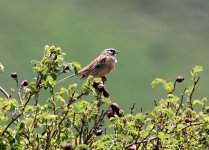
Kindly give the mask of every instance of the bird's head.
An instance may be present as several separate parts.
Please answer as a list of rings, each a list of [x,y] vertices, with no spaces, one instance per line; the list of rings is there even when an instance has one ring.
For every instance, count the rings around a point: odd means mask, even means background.
[[[117,56],[115,55],[119,52],[115,49],[113,48],[106,48],[108,49],[104,49],[102,53],[103,54],[111,56]]]

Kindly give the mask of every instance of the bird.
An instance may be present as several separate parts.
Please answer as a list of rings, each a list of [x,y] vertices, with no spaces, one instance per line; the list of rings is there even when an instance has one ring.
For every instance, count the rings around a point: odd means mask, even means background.
[[[118,53],[118,51],[116,49],[112,48],[106,48],[108,49],[104,49],[98,57],[91,62],[86,66],[80,70],[79,70],[77,74],[73,74],[58,81],[57,83],[60,83],[68,79],[78,75],[82,77],[79,79],[85,79],[89,77],[90,75],[94,77],[95,78],[100,77],[98,78],[102,78],[104,77],[113,70],[114,70],[115,66],[115,65],[117,62],[116,56]]]

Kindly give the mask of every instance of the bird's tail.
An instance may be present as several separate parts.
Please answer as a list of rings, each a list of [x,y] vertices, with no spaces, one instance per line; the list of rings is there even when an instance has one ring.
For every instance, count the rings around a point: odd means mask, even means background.
[[[58,84],[62,82],[75,76],[75,74],[73,74],[71,75],[66,77],[56,82]]]

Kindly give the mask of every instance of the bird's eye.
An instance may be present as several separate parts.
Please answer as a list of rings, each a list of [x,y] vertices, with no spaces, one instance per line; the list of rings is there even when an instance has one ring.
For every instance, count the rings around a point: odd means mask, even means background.
[[[110,50],[110,53],[113,54],[113,50]]]

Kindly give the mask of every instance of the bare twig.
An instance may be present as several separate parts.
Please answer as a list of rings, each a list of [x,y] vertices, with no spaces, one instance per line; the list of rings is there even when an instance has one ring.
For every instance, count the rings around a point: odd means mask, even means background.
[[[192,90],[190,95],[189,96],[189,106],[191,109],[192,110],[193,110],[192,97],[195,90],[196,86],[199,81],[200,77],[198,77],[197,80],[194,81]]]
[[[47,136],[46,143],[45,150],[48,150],[50,147],[51,137],[50,134],[51,136],[51,131],[49,126],[48,125],[47,119],[46,122]]]
[[[23,87],[22,88],[22,84],[18,89],[18,96],[21,106],[23,104],[20,91],[21,91]],[[18,85],[18,82],[17,83]]]
[[[138,150],[139,148],[141,143],[147,143],[154,140],[158,138],[159,137],[150,137],[152,138],[148,138],[141,140],[143,141],[135,142],[135,141],[126,146],[125,148],[127,148],[135,144],[139,144],[137,147]]]
[[[84,144],[81,142],[83,142],[82,138],[84,127],[86,123],[85,120],[85,116],[83,116],[83,118],[81,120],[82,124],[79,134],[79,144]]]
[[[174,82],[174,86],[172,91],[169,92],[169,94],[171,94],[175,91],[176,85],[176,79]]]
[[[85,94],[84,90],[80,95],[77,96],[77,99],[80,99],[84,94],[85,96]]]
[[[133,142],[132,142],[126,146],[125,147],[126,149],[130,147],[136,143],[134,140]]]
[[[6,126],[1,135],[5,135],[4,134],[7,130],[13,123],[15,121],[22,115],[22,113],[18,115],[10,121],[10,123]]]
[[[202,125],[206,124],[204,122],[201,122],[197,123],[191,123],[180,130],[185,130],[187,128],[193,126]]]
[[[29,138],[28,132],[24,131],[23,134],[28,141],[28,142],[31,146],[32,144],[30,140],[30,136]]]
[[[10,99],[10,97],[8,93],[7,93],[5,89],[3,89],[0,85],[0,90],[6,97],[6,98]]]
[[[184,94],[187,88],[185,88],[181,95],[181,99],[178,109],[177,107],[176,115],[178,115],[178,113],[183,103]]]
[[[39,137],[37,133],[36,141],[38,142],[37,149],[35,150],[39,150],[40,142],[39,141]]]
[[[157,101],[155,100],[154,99],[152,103],[155,105],[153,106],[157,106]]]
[[[17,76],[16,78],[13,79],[16,81],[17,90],[19,91],[17,91],[18,97],[19,100],[21,105],[22,105],[22,100],[20,91],[22,90],[23,86],[21,85],[20,87],[19,84]]]
[[[58,81],[57,80],[57,84],[58,84],[65,81],[66,80],[71,78],[77,75],[75,74],[68,76]]]
[[[134,102],[131,108],[130,106],[131,114],[133,114],[133,111],[135,107],[135,103]]]

